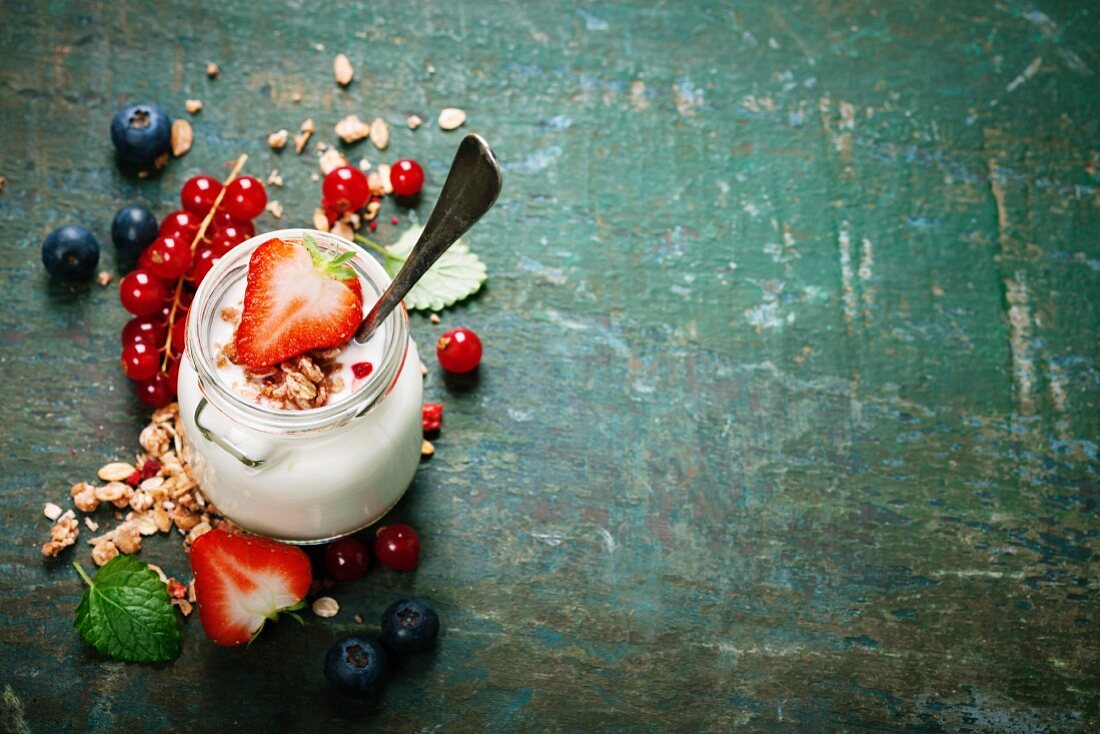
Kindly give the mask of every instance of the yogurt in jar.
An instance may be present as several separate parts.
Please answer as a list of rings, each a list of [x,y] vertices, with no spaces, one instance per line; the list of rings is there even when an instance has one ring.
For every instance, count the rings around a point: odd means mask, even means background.
[[[409,334],[405,309],[395,310],[364,346],[351,343],[336,357],[343,386],[322,407],[289,411],[267,404],[241,389],[247,380],[242,367],[219,359],[219,349],[232,339],[233,324],[221,316],[225,307],[235,308],[242,301],[249,259],[256,246],[269,239],[301,240],[304,235],[312,236],[322,250],[333,252],[352,250],[360,254],[349,262],[362,282],[365,303],[372,305],[390,281],[375,259],[343,238],[313,230],[292,229],[262,234],[233,249],[214,266],[196,293],[189,316],[184,357],[180,363],[178,395],[185,431],[184,448],[203,493],[221,512],[246,530],[292,543],[319,543],[354,532],[377,521],[402,497],[420,461],[422,385],[419,356]],[[372,363],[370,374],[358,379],[351,368],[362,361]]]

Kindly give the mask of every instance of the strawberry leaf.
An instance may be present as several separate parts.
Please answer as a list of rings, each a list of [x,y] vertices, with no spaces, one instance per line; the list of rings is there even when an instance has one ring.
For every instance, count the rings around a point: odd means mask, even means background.
[[[112,559],[97,572],[93,581],[79,564],[74,565],[88,586],[76,611],[74,624],[83,639],[102,653],[118,660],[150,663],[171,661],[179,655],[181,644],[179,622],[171,603],[166,586],[148,565],[129,555],[119,555]]]
[[[439,311],[477,292],[487,278],[487,268],[460,238],[432,266],[411,289],[403,301],[408,309]],[[383,267],[392,278],[398,273],[423,231],[423,226],[412,226],[406,230],[393,245],[383,248],[363,237],[358,237],[359,241],[383,255]]]

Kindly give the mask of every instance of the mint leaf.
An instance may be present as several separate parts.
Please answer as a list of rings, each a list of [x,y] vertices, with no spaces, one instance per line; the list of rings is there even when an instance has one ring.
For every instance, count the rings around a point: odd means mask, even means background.
[[[148,565],[129,555],[119,555],[112,559],[97,572],[93,581],[79,564],[74,565],[88,586],[76,611],[74,623],[82,638],[101,653],[116,659],[131,662],[167,662],[177,658],[181,648],[179,622],[169,598],[166,586]]]
[[[439,311],[475,293],[487,279],[487,268],[460,238],[447,250],[413,287],[405,297],[404,302],[407,308]],[[392,246],[381,248],[362,237],[357,238],[363,243],[381,252],[384,257],[383,267],[391,277],[395,276],[411,252],[423,230],[423,226],[410,226]]]

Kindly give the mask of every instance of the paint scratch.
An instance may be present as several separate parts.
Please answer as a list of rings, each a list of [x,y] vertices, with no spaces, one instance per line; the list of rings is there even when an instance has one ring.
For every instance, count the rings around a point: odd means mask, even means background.
[[[1020,86],[1030,80],[1040,69],[1042,62],[1042,57],[1036,57],[1025,69],[1006,86],[1006,92],[1011,93]]]
[[[849,223],[844,221],[838,233],[839,260],[842,282],[842,298],[845,320],[851,325],[856,313],[856,302],[853,284],[853,273],[851,261],[851,247],[850,234],[848,230]]]
[[[26,719],[22,703],[10,684],[5,684],[0,700],[0,723],[4,725],[4,730],[13,734],[31,734],[31,729]]]
[[[617,546],[615,539],[606,528],[600,527],[598,530],[599,535],[603,541],[606,548],[609,553],[613,553]]]
[[[1016,385],[1018,409],[1022,415],[1030,415],[1034,413],[1034,403],[1032,397],[1032,388],[1035,378],[1034,365],[1031,354],[1030,341],[1032,333],[1032,322],[1028,291],[1021,272],[1016,272],[1015,280],[1006,278],[1006,297],[1009,307],[1008,314],[1010,325],[1010,343],[1013,377]]]
[[[640,111],[650,108],[650,103],[647,97],[647,92],[645,83],[640,80],[634,80],[630,86],[630,92],[631,104],[636,111]]]

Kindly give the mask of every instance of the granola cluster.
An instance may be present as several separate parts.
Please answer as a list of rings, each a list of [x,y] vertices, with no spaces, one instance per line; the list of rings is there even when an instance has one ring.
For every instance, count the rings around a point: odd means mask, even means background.
[[[282,410],[299,410],[322,407],[327,404],[330,396],[344,389],[344,380],[338,375],[343,365],[336,358],[340,352],[340,348],[316,350],[292,358],[268,368],[254,369],[241,364],[236,349],[236,327],[233,338],[219,347],[215,361],[217,367],[222,368],[231,363],[242,366],[247,381],[242,385],[235,385],[237,392],[245,398]],[[239,327],[240,313],[235,307],[224,307],[220,314],[222,319]]]

